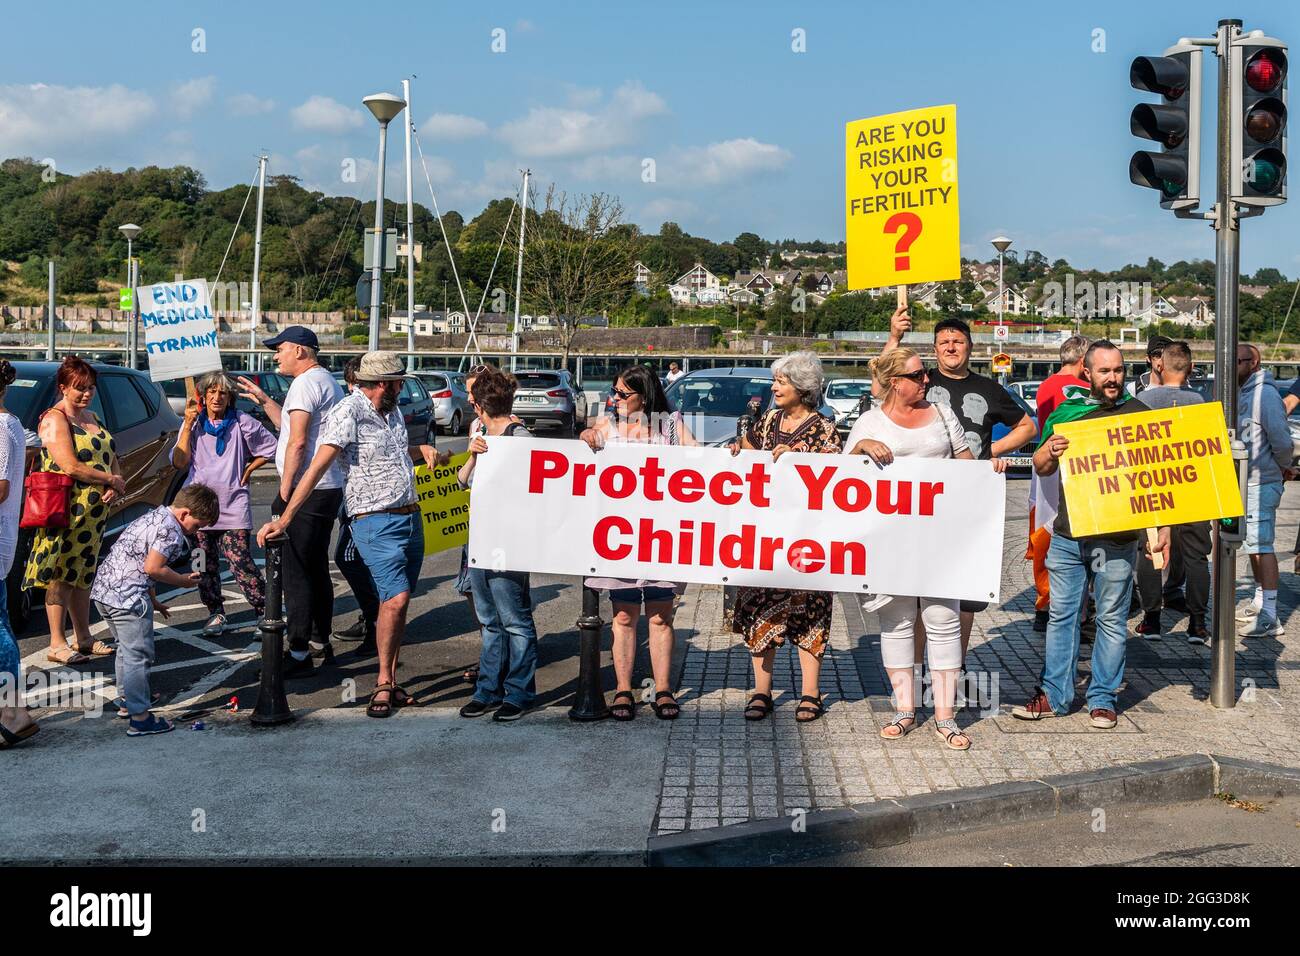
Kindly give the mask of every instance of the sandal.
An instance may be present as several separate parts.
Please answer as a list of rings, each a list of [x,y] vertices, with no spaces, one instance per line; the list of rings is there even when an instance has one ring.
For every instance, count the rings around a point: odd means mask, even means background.
[[[617,691],[610,706],[610,714],[616,721],[630,721],[634,719],[635,713],[635,696],[630,690]],[[621,698],[625,698],[631,703],[620,703]]]
[[[795,713],[796,721],[801,722],[811,722],[819,718],[822,714],[824,710],[822,698],[804,695],[800,697],[801,703],[796,709]],[[805,717],[801,717],[800,714],[810,714],[813,716]],[[813,706],[806,706],[809,704]]]
[[[395,708],[402,707],[416,707],[423,706],[423,703],[419,701],[407,692],[403,687],[394,684],[392,687],[392,703]]]
[[[117,710],[117,717],[120,719],[129,719],[130,715],[126,707],[126,699],[123,695],[113,699],[112,704]],[[156,704],[160,701],[162,696],[160,692],[153,692],[151,695],[151,705]]]
[[[917,722],[915,711],[897,711],[892,722],[881,728],[880,735],[883,739],[891,740],[900,739],[915,729]],[[897,727],[899,731],[897,734],[890,734],[885,732],[891,727]],[[912,721],[910,725],[904,727],[903,722],[908,720]]]
[[[679,716],[680,708],[672,692],[668,691],[660,691],[655,694],[655,701],[651,705],[657,718],[663,720],[674,720]],[[667,703],[659,704],[660,698],[668,698]]]
[[[77,652],[88,657],[103,657],[112,655],[117,650],[114,645],[105,643],[101,640],[94,641],[89,650],[84,650],[78,647]]]
[[[744,718],[749,721],[760,721],[766,718],[773,708],[773,701],[771,696],[767,694],[755,693],[750,699],[744,712]]]
[[[391,716],[393,709],[393,694],[395,685],[391,683],[379,684],[372,694],[366,708],[367,717],[378,718],[386,718]],[[375,700],[380,693],[389,693],[389,700],[385,702]]]
[[[972,744],[972,740],[969,734],[960,729],[953,718],[938,720],[935,724],[936,735],[945,742],[949,749],[960,751],[969,750]],[[954,738],[964,738],[965,744],[954,743]]]
[[[14,732],[0,724],[0,749],[6,749],[17,745],[35,735],[40,729],[39,724],[33,723],[22,731]]]
[[[68,645],[60,649],[47,652],[47,661],[54,663],[66,665],[79,665],[89,662],[91,658]]]
[[[472,684],[476,684],[479,676],[479,671],[477,667],[473,667],[465,670],[462,675],[462,680],[467,683]]]

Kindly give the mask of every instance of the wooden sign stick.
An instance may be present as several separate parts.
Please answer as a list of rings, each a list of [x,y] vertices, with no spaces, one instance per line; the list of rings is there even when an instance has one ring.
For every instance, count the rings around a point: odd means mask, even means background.
[[[198,396],[196,384],[193,376],[188,376],[185,378],[186,392],[187,397],[192,396],[201,403],[202,400],[201,396]]]
[[[1148,545],[1150,549],[1153,567],[1157,570],[1162,570],[1165,565],[1163,554],[1158,549],[1158,534],[1156,528],[1147,528],[1146,532]]]
[[[901,308],[908,308],[908,300],[907,285],[897,285],[897,306]]]

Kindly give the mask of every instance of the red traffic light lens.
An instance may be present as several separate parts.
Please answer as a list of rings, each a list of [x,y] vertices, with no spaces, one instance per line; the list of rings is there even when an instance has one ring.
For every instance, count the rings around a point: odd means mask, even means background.
[[[1285,73],[1285,61],[1281,54],[1271,49],[1265,49],[1256,54],[1247,64],[1245,74],[1246,83],[1255,91],[1265,93],[1275,90],[1281,83]]]

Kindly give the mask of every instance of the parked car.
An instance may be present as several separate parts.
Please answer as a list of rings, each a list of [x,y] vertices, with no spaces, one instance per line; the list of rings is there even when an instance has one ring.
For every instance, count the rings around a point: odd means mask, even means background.
[[[586,403],[569,370],[525,370],[514,373],[518,383],[512,411],[529,429],[538,424],[554,425],[565,435],[571,435],[586,427]]]
[[[433,418],[433,400],[425,384],[418,378],[413,376],[404,379],[398,399],[398,407],[402,413],[407,430],[409,445],[427,444],[434,433]],[[346,393],[347,387],[344,381],[344,372],[340,370],[331,373]]]
[[[733,367],[696,370],[684,375],[667,388],[666,394],[674,408],[682,412],[696,440],[705,445],[725,445],[735,438],[739,418],[754,409],[760,415],[772,406],[771,386],[773,377],[770,367]],[[836,411],[824,401],[819,411],[833,419]]]
[[[1041,380],[1008,383],[1006,387],[1019,397],[1027,402],[1034,402],[1039,388],[1042,384]]]
[[[147,373],[93,362],[98,382],[90,408],[114,437],[122,475],[126,483],[126,493],[110,507],[105,530],[106,539],[115,536],[128,523],[154,507],[170,503],[185,478],[170,465],[169,454],[182,422],[168,403],[159,385],[150,381]],[[61,363],[18,361],[12,363],[18,376],[5,392],[5,405],[29,433],[29,450],[34,454],[40,443],[35,434],[41,414],[59,399],[54,381]],[[17,632],[26,626],[33,606],[32,594],[21,589],[26,556],[31,551],[34,529],[19,530],[17,557],[7,579],[10,619]]]
[[[871,394],[871,379],[846,378],[832,380],[826,385],[825,402],[834,410],[837,428],[842,435],[846,435],[860,415],[862,410],[869,406]]]
[[[1007,468],[1008,472],[1027,477],[1032,473],[1032,456],[1038,445],[1037,436],[1012,454],[1005,454],[1001,456],[1008,463]],[[1008,393],[1019,407],[1034,421],[1036,428],[1038,427],[1035,408],[1011,386],[1004,386]],[[995,442],[1006,436],[1011,429],[1001,424],[995,424],[990,437]]]
[[[1292,439],[1293,447],[1293,465],[1300,461],[1300,405],[1288,418],[1288,424]],[[1295,383],[1295,379],[1275,381],[1275,385],[1279,392],[1284,398]]]
[[[460,435],[462,431],[475,416],[470,405],[464,375],[459,373],[423,371],[415,373],[431,394],[435,425],[449,435]]]

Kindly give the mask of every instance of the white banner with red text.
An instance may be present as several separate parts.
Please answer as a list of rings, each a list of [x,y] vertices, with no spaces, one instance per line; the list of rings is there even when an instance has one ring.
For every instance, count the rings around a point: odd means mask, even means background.
[[[469,545],[470,567],[604,577],[921,596],[994,602],[999,601],[1006,483],[987,462],[904,458],[882,467],[861,456],[786,453],[775,463],[768,451],[742,451],[737,457],[720,448],[624,445],[593,452],[581,441],[490,437],[488,451],[479,456],[473,483]]]

